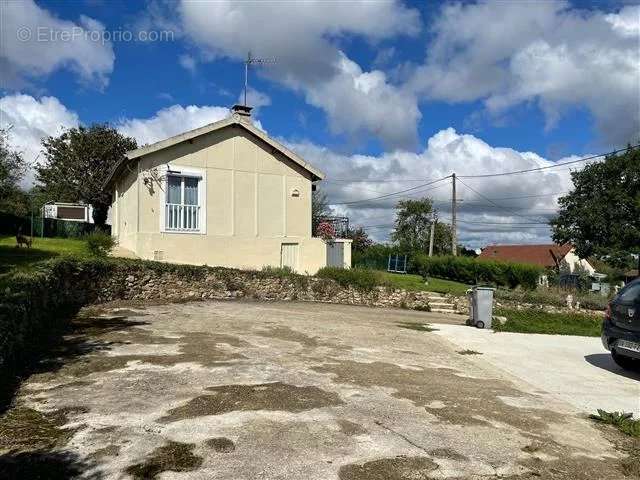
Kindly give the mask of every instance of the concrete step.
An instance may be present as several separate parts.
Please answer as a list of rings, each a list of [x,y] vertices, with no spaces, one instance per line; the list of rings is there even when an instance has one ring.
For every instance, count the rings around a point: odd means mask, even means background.
[[[431,312],[438,313],[454,314],[457,313],[454,309],[441,308],[431,307]]]
[[[453,309],[454,307],[452,303],[448,302],[438,302],[428,301],[429,305],[433,307],[444,308],[448,308]]]

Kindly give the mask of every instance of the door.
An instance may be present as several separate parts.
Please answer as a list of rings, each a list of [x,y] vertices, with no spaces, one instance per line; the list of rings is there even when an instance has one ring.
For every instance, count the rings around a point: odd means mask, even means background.
[[[618,326],[625,329],[635,331],[640,331],[640,281],[634,281],[623,288],[611,304],[611,314],[613,322]]]
[[[283,243],[281,246],[281,267],[288,267],[295,271],[299,270],[298,269],[299,244],[295,243]]]
[[[336,242],[327,243],[327,266],[344,268],[344,252],[343,243]]]

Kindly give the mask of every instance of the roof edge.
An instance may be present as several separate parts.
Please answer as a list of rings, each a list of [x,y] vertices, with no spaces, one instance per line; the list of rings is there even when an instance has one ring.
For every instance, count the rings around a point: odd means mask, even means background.
[[[279,142],[271,138],[264,132],[256,127],[247,119],[236,114],[233,114],[225,119],[182,133],[154,143],[126,152],[125,157],[114,166],[103,185],[104,189],[109,186],[120,169],[128,160],[133,160],[193,139],[200,136],[234,125],[240,126],[277,150],[295,163],[309,172],[312,176],[312,181],[321,180],[325,178],[325,174]]]

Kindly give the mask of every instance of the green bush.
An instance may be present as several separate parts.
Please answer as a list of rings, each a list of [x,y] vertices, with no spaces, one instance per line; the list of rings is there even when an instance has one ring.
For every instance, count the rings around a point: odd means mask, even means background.
[[[94,231],[84,237],[87,247],[87,248],[91,254],[97,257],[107,257],[112,250],[116,245],[116,240],[109,234],[99,231]]]
[[[324,267],[317,272],[316,276],[320,278],[331,279],[335,281],[340,285],[344,287],[350,287],[363,291],[370,291],[379,286],[390,286],[390,284],[384,277],[382,273],[374,270],[358,268],[346,269],[335,267]]]
[[[536,289],[539,275],[543,273],[543,269],[533,265],[487,260],[481,260],[469,257],[443,256],[430,257],[420,254],[413,257],[412,262],[418,272],[426,278],[431,276],[453,280],[467,284],[490,284],[496,286],[506,286],[510,288],[521,286],[526,289]]]
[[[602,319],[598,317],[576,313],[552,313],[537,309],[529,309],[517,310],[506,308],[498,308],[493,311],[495,315],[503,316],[507,318],[507,322],[503,324],[499,322],[493,322],[493,329],[497,331],[527,333],[566,335],[589,336],[596,337],[600,336]]]
[[[381,270],[387,270],[388,264],[388,256],[394,254],[402,254],[407,253],[400,251],[398,247],[382,244],[375,244],[370,246],[363,251],[352,251],[352,265],[356,268],[363,268]]]

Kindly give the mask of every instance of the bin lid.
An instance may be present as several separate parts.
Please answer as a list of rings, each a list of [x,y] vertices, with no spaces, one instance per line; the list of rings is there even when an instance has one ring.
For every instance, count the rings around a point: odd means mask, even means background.
[[[472,287],[476,290],[484,290],[495,291],[496,289],[492,287],[476,286],[474,287]]]

